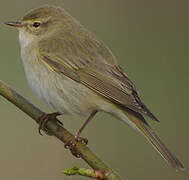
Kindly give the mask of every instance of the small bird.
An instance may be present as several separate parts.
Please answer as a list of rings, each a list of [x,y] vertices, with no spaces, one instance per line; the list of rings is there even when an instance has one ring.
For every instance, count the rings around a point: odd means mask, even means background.
[[[5,24],[16,27],[19,31],[19,40],[21,48],[21,55],[27,79],[31,88],[38,97],[43,100],[55,110],[55,113],[47,114],[41,118],[42,124],[44,119],[49,119],[58,115],[67,114],[67,115],[88,117],[84,124],[77,133],[75,139],[79,140],[82,131],[90,120],[95,116],[97,112],[102,111],[106,112],[127,123],[145,137],[170,165],[174,168],[184,170],[184,166],[168,149],[161,141],[159,137],[155,134],[145,119],[146,116],[156,121],[159,121],[144,104],[141,100],[134,84],[119,65],[115,57],[107,46],[101,41],[97,40],[97,38],[70,15],[63,8],[45,5],[30,11],[18,22],[6,22]],[[41,125],[39,129],[44,127]]]

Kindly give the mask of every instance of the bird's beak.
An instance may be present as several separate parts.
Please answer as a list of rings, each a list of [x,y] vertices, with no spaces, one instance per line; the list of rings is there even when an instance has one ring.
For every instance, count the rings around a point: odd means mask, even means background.
[[[12,26],[17,28],[21,28],[25,25],[20,22],[5,22],[6,25]]]

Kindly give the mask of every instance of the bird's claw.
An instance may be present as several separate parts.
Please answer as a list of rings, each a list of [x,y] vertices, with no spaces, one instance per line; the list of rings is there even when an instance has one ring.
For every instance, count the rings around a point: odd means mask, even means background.
[[[60,113],[56,112],[55,113],[43,114],[43,115],[39,117],[39,124],[38,131],[40,135],[44,135],[41,133],[41,130],[45,131],[46,134],[51,135],[51,134],[45,127],[46,123],[49,121],[55,121],[59,123],[61,125],[63,125],[63,123],[57,119],[55,118],[59,115],[61,115]]]

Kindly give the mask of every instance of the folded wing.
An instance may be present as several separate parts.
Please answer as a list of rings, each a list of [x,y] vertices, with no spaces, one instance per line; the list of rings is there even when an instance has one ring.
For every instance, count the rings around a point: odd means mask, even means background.
[[[158,121],[158,120],[149,110],[143,103],[140,99],[136,89],[134,85],[128,77],[119,66],[115,58],[110,51],[103,43],[96,40],[91,36],[90,38],[78,38],[70,33],[63,38],[57,39],[53,38],[39,42],[39,49],[42,62],[52,69],[58,73],[61,73],[75,81],[84,85],[113,102],[127,108]],[[45,45],[48,44],[51,43],[51,48]]]

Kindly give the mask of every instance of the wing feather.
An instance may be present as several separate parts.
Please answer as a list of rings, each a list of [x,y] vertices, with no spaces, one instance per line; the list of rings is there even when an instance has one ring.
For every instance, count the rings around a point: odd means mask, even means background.
[[[53,38],[48,40],[42,41],[39,42],[39,49],[41,58],[43,62],[53,68],[56,72],[61,73],[75,81],[84,85],[113,102],[139,113],[147,116],[157,121],[158,120],[149,110],[143,103],[140,99],[136,89],[132,82],[124,72],[118,65],[116,60],[109,49],[104,46],[103,43],[99,42],[92,38],[78,38],[70,34],[63,39],[57,39]],[[51,43],[51,48],[45,45],[48,44]]]

